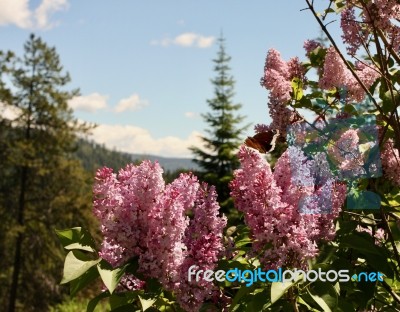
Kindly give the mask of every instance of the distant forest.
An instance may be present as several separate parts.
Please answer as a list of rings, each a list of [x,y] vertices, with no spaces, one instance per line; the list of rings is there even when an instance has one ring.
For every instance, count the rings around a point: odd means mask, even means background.
[[[130,154],[108,149],[103,145],[96,143],[96,142],[83,139],[78,139],[77,142],[76,150],[74,154],[81,162],[82,165],[85,170],[93,173],[99,168],[106,166],[111,168],[117,171],[121,168],[125,167],[129,163],[133,162],[132,156]]]
[[[75,157],[81,162],[83,168],[94,176],[96,170],[102,167],[106,166],[113,169],[115,173],[130,163],[138,164],[143,160],[147,159],[153,162],[158,161],[164,170],[164,177],[167,183],[176,178],[181,172],[193,171],[194,172],[199,168],[191,159],[179,158],[169,158],[150,155],[131,154],[109,149],[103,144],[98,144],[92,140],[82,139],[78,139],[76,143],[76,149],[74,153]]]

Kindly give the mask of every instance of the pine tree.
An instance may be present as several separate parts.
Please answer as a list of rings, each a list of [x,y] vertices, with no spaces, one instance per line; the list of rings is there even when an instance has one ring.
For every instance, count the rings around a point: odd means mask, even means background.
[[[228,212],[233,203],[230,199],[230,191],[228,185],[233,176],[233,171],[239,167],[239,162],[236,156],[237,149],[243,141],[241,135],[248,126],[239,127],[240,123],[244,120],[244,116],[241,116],[235,113],[241,108],[241,104],[233,104],[235,79],[230,75],[230,70],[229,63],[232,58],[226,54],[225,47],[225,40],[222,35],[218,40],[219,50],[215,59],[213,59],[216,76],[211,81],[214,86],[214,97],[206,101],[211,111],[201,115],[210,127],[205,130],[208,135],[201,138],[204,143],[204,148],[191,147],[194,157],[194,161],[199,165],[202,170],[201,174],[203,179],[210,184],[215,185],[218,193],[218,199],[224,212]]]
[[[39,310],[46,311],[49,303],[61,297],[61,290],[58,285],[61,277],[63,255],[54,233],[54,228],[64,228],[79,224],[88,226],[91,222],[89,205],[91,193],[86,174],[82,169],[78,161],[72,158],[77,133],[87,131],[87,125],[79,125],[67,103],[78,91],[64,90],[70,79],[69,75],[64,73],[56,50],[47,46],[41,39],[31,35],[25,45],[23,58],[3,59],[1,71],[0,102],[7,108],[13,108],[17,115],[13,122],[0,115],[0,141],[2,164],[0,168],[0,215],[2,219],[0,241],[2,248],[0,256],[0,264],[2,271],[0,278],[0,297],[9,302],[0,302],[3,307],[8,306],[8,311],[22,310],[27,311]]]

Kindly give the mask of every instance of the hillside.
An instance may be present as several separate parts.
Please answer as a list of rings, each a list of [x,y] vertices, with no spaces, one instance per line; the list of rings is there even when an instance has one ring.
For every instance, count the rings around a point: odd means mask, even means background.
[[[153,161],[158,161],[165,171],[174,172],[181,169],[184,170],[195,170],[199,168],[191,159],[181,158],[172,158],[150,155],[132,154],[124,153],[108,149],[103,145],[90,141],[80,139],[77,145],[77,149],[75,153],[76,157],[81,160],[83,167],[87,170],[93,172],[99,168],[105,166],[110,167],[117,170],[132,162],[139,162],[146,159]]]
[[[141,161],[145,159],[148,159],[152,161],[158,161],[160,165],[164,168],[165,171],[176,171],[180,169],[191,170],[197,170],[199,169],[198,165],[194,163],[191,159],[185,158],[172,158],[150,155],[149,155],[131,154],[132,159],[135,161]]]

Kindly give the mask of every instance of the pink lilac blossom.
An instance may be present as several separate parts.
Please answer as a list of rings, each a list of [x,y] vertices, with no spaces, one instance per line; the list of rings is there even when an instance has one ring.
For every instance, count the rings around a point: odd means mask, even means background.
[[[280,52],[275,49],[271,48],[270,50],[269,48],[267,55],[264,70],[265,68],[265,71],[271,70],[275,70],[276,71],[281,75],[286,78],[289,76],[288,68],[287,64],[282,58]]]
[[[269,125],[261,124],[256,124],[254,128],[255,132],[258,133],[266,132],[270,130],[271,129]]]
[[[381,154],[381,159],[383,171],[386,178],[397,186],[400,186],[400,161],[399,152],[397,148],[395,148],[393,140],[389,139],[385,144],[383,150]]]
[[[270,92],[270,96],[278,101],[283,105],[291,99],[290,93],[292,90],[291,82],[288,78],[278,71],[274,69],[267,69],[265,73],[264,81],[264,85]]]
[[[146,282],[143,281],[139,279],[132,274],[125,274],[121,279],[116,289],[115,288],[115,292],[123,292],[128,290],[129,291],[133,291],[145,288]]]
[[[342,11],[341,16],[341,27],[343,32],[342,37],[343,41],[347,44],[347,51],[349,55],[354,56],[359,48],[366,39],[366,36],[361,29],[360,22],[356,21],[354,9],[353,7],[349,7]]]
[[[395,0],[375,0],[368,3],[368,4],[364,9],[363,13],[364,17],[366,23],[369,23],[382,30],[383,31],[390,31],[392,26],[391,19],[400,19],[400,4]]]
[[[195,266],[197,270],[215,270],[218,259],[223,249],[222,240],[222,232],[227,222],[226,218],[218,218],[218,214],[219,206],[217,202],[217,195],[214,186],[210,187],[204,182],[198,190],[195,204],[192,211],[194,216],[186,230],[184,242],[187,247],[187,255],[181,266],[180,271],[181,280],[177,293],[178,301],[182,307],[188,310],[198,310],[206,299],[210,298],[217,289],[213,283],[202,278],[198,282],[193,279],[189,282],[187,273],[191,266]]]
[[[133,257],[138,257],[139,263],[138,271],[146,277],[157,278],[166,289],[174,292],[179,303],[189,311],[198,311],[204,301],[212,298],[215,288],[213,284],[203,280],[195,287],[186,283],[188,264],[201,268],[214,269],[219,255],[223,254],[222,231],[226,224],[226,218],[218,215],[219,206],[216,197],[215,189],[204,184],[200,185],[196,177],[191,174],[183,174],[166,187],[162,175],[162,170],[158,163],[153,164],[149,161],[145,161],[139,166],[129,165],[117,175],[108,167],[98,170],[94,187],[94,212],[100,221],[102,233],[104,237],[100,255],[115,267],[123,264]],[[129,275],[122,277],[119,289],[139,289],[145,284],[141,281]],[[187,214],[191,211],[194,216],[192,222]]]
[[[337,52],[334,47],[328,48],[324,63],[323,74],[319,81],[319,85],[321,89],[330,90],[336,88],[345,88],[347,94],[346,101],[351,101],[362,102],[365,96],[365,92],[361,86],[354,77]],[[380,76],[378,72],[370,67],[373,65],[369,65],[358,63],[355,70],[357,74],[368,89],[373,83]]]
[[[377,245],[381,245],[385,238],[385,233],[383,229],[379,228],[373,233],[373,232],[370,227],[363,227],[359,225],[356,227],[356,231],[361,232],[365,232],[374,237],[375,239],[375,244]]]
[[[305,72],[303,67],[297,57],[291,58],[287,63],[282,59],[280,53],[274,49],[270,49],[267,54],[264,70],[264,76],[261,81],[262,86],[263,86],[270,91],[270,98],[282,104],[286,104],[291,98],[290,92],[292,91],[291,80],[296,77],[304,81],[305,77]]]
[[[328,89],[326,90],[332,89],[336,87],[341,87],[345,86],[347,81],[351,78],[349,76],[351,74],[337,52],[333,46],[327,49],[323,70],[323,75],[319,81],[319,86],[323,89]]]
[[[363,62],[359,61],[355,61],[355,68],[358,75],[365,85],[368,87],[372,85],[380,75],[376,68],[374,68],[371,64],[367,64]]]
[[[388,37],[390,46],[397,52],[399,52],[400,44],[400,27],[392,22],[400,20],[400,4],[395,0],[374,0],[376,1],[371,1],[364,7],[363,12],[363,23],[370,25],[370,28],[375,28],[380,30]]]
[[[101,169],[96,173],[95,184],[93,189],[94,197],[94,213],[101,222],[101,230],[104,237],[101,250],[100,255],[112,265],[117,266],[125,262],[130,258],[138,255],[146,248],[143,244],[147,231],[148,223],[147,213],[153,205],[160,195],[164,187],[164,181],[162,178],[162,169],[157,163],[153,164],[149,161],[145,161],[139,166],[128,165],[125,169],[121,169],[118,175],[114,174],[112,169],[106,168]]]
[[[334,183],[331,179],[322,185],[312,185],[312,165],[303,154],[294,147],[289,148],[278,160],[273,173],[267,161],[256,151],[242,146],[239,153],[242,168],[234,172],[235,179],[231,182],[231,194],[238,209],[244,213],[244,217],[254,239],[253,250],[254,254],[261,254],[261,262],[266,270],[281,267],[289,267],[306,268],[308,260],[318,255],[317,243],[322,239],[331,239],[334,235],[334,221],[344,201],[345,188]],[[292,160],[302,169],[297,170],[298,179],[292,179]],[[312,213],[301,213],[299,209],[304,199],[308,199],[307,207]],[[306,184],[300,183],[302,177]],[[325,201],[320,198],[330,199]],[[327,214],[324,210],[329,210]]]
[[[305,80],[305,73],[304,68],[301,63],[298,57],[292,57],[287,63],[288,73],[288,77],[290,81],[294,78],[298,78],[302,80]]]
[[[192,207],[193,207],[199,185],[196,176],[180,174],[180,177],[167,186],[162,197],[148,214],[149,222],[149,228],[145,239],[147,243],[147,250],[140,255],[139,263],[142,272],[151,277],[160,279],[161,283],[169,290],[177,289],[179,282],[179,268],[186,255],[186,247],[183,241],[185,231],[189,224],[189,219],[185,213]]]
[[[264,76],[261,80],[261,84],[270,91],[269,98],[269,113],[273,121],[270,127],[272,129],[278,129],[283,137],[286,133],[286,127],[295,116],[295,113],[286,106],[291,97],[292,88],[291,81],[295,77],[305,81],[305,75],[304,70],[298,58],[293,58],[286,62],[281,58],[280,53],[274,49],[270,49],[267,54],[264,70]]]
[[[281,137],[285,137],[287,132],[287,128],[295,118],[296,117],[296,113],[290,109],[274,98],[270,96],[268,106],[269,110],[269,114],[272,119],[269,129],[275,129],[279,130]]]
[[[313,52],[316,48],[321,47],[323,46],[318,42],[314,40],[306,40],[303,46],[306,51],[306,56],[309,57],[310,57],[311,52]]]
[[[332,162],[340,169],[341,178],[346,177],[356,177],[361,176],[366,174],[364,167],[363,169],[364,162],[365,164],[364,156],[359,150],[359,140],[358,131],[354,129],[350,129],[342,133],[338,139],[332,145],[328,147],[328,153],[330,157]]]

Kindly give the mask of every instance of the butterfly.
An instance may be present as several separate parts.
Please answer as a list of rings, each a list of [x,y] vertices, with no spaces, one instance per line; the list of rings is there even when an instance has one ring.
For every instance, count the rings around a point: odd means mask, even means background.
[[[252,137],[248,137],[245,141],[245,145],[252,148],[257,150],[262,153],[266,153],[270,152],[274,150],[276,141],[279,136],[279,130],[269,130],[267,131],[258,133]]]

